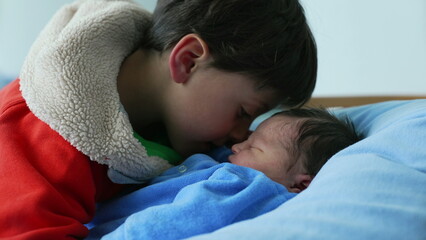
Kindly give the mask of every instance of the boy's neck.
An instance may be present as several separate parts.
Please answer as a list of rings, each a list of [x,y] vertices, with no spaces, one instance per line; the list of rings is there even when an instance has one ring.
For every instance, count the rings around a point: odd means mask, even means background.
[[[167,83],[169,78],[169,72],[167,62],[167,55],[162,55],[157,51],[138,49],[124,60],[120,69],[117,81],[117,86],[120,97],[120,100],[129,116],[133,129],[143,135],[143,129],[157,122],[161,121],[161,116],[163,107],[163,100]]]

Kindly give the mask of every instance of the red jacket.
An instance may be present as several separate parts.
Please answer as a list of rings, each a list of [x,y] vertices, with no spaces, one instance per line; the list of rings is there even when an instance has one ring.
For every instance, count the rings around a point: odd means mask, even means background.
[[[0,91],[0,229],[0,238],[15,239],[62,239],[83,238],[88,234],[88,230],[83,224],[89,222],[94,214],[96,202],[110,197],[123,187],[111,182],[106,175],[107,167],[91,161],[46,124],[38,119],[28,108],[19,90],[19,80],[16,80]]]

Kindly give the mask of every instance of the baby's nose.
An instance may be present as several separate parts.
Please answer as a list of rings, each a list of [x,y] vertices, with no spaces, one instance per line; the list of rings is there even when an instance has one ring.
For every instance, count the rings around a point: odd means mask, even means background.
[[[234,154],[238,153],[240,150],[240,144],[235,144],[233,145],[232,145],[231,149]]]

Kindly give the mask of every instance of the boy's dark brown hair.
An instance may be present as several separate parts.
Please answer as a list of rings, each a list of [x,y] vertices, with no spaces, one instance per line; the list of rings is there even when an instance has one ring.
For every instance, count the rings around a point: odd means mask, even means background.
[[[184,36],[191,33],[198,34],[207,44],[213,57],[212,66],[221,70],[245,74],[256,81],[259,88],[273,88],[282,98],[282,104],[288,107],[301,106],[310,98],[315,86],[317,71],[317,53],[315,41],[306,20],[302,6],[297,0],[159,0],[153,14],[153,24],[148,34],[149,38],[141,47],[150,48],[163,52],[171,48]]]
[[[341,119],[338,118],[325,109],[321,108],[301,108],[299,109],[291,109],[276,113],[278,114],[291,117],[301,118],[303,119],[298,126],[298,135],[294,147],[295,159],[298,159],[298,156],[303,155],[305,160],[304,165],[308,175],[315,176],[321,168],[332,156],[341,150],[361,140],[362,136],[358,134],[349,118],[345,117]]]

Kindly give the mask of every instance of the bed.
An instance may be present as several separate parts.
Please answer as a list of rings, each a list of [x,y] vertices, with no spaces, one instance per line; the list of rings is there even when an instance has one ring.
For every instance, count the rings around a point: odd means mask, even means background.
[[[176,190],[179,194],[164,202],[154,202],[138,209],[132,208],[153,200],[144,192],[138,195],[138,191],[122,197],[100,209],[95,221],[87,226],[93,230],[89,239],[99,239],[102,235],[106,239],[181,239],[202,240],[225,239],[378,239],[426,239],[426,99],[422,96],[394,97],[317,98],[307,104],[311,106],[333,107],[332,110],[338,117],[349,116],[358,130],[366,136],[363,140],[339,152],[329,160],[306,190],[296,196],[269,186],[269,181],[254,174],[238,173],[236,178],[222,176],[233,176],[235,170],[222,175],[219,182],[217,178],[209,179],[213,184],[194,187],[196,183],[185,180],[186,187]],[[173,191],[175,185],[161,179],[158,181],[163,184],[162,191],[168,192]],[[181,166],[173,170],[168,177],[178,179],[181,173],[187,171]],[[200,164],[199,159],[194,158],[191,164]],[[241,181],[241,174],[247,177]]]
[[[219,230],[211,234],[195,237],[191,239],[355,239],[426,239],[426,233],[426,171],[426,100],[392,101],[386,96],[386,102],[349,108],[341,108],[334,111],[338,115],[347,115],[354,121],[356,128],[367,136],[364,140],[336,154],[321,170],[310,187],[298,196],[271,212],[254,219],[238,223]],[[331,102],[335,106],[346,106],[351,102],[344,98],[338,98]],[[327,99],[314,99],[310,105],[330,105]],[[361,101],[382,100],[382,98],[370,98],[355,98],[356,105]]]

